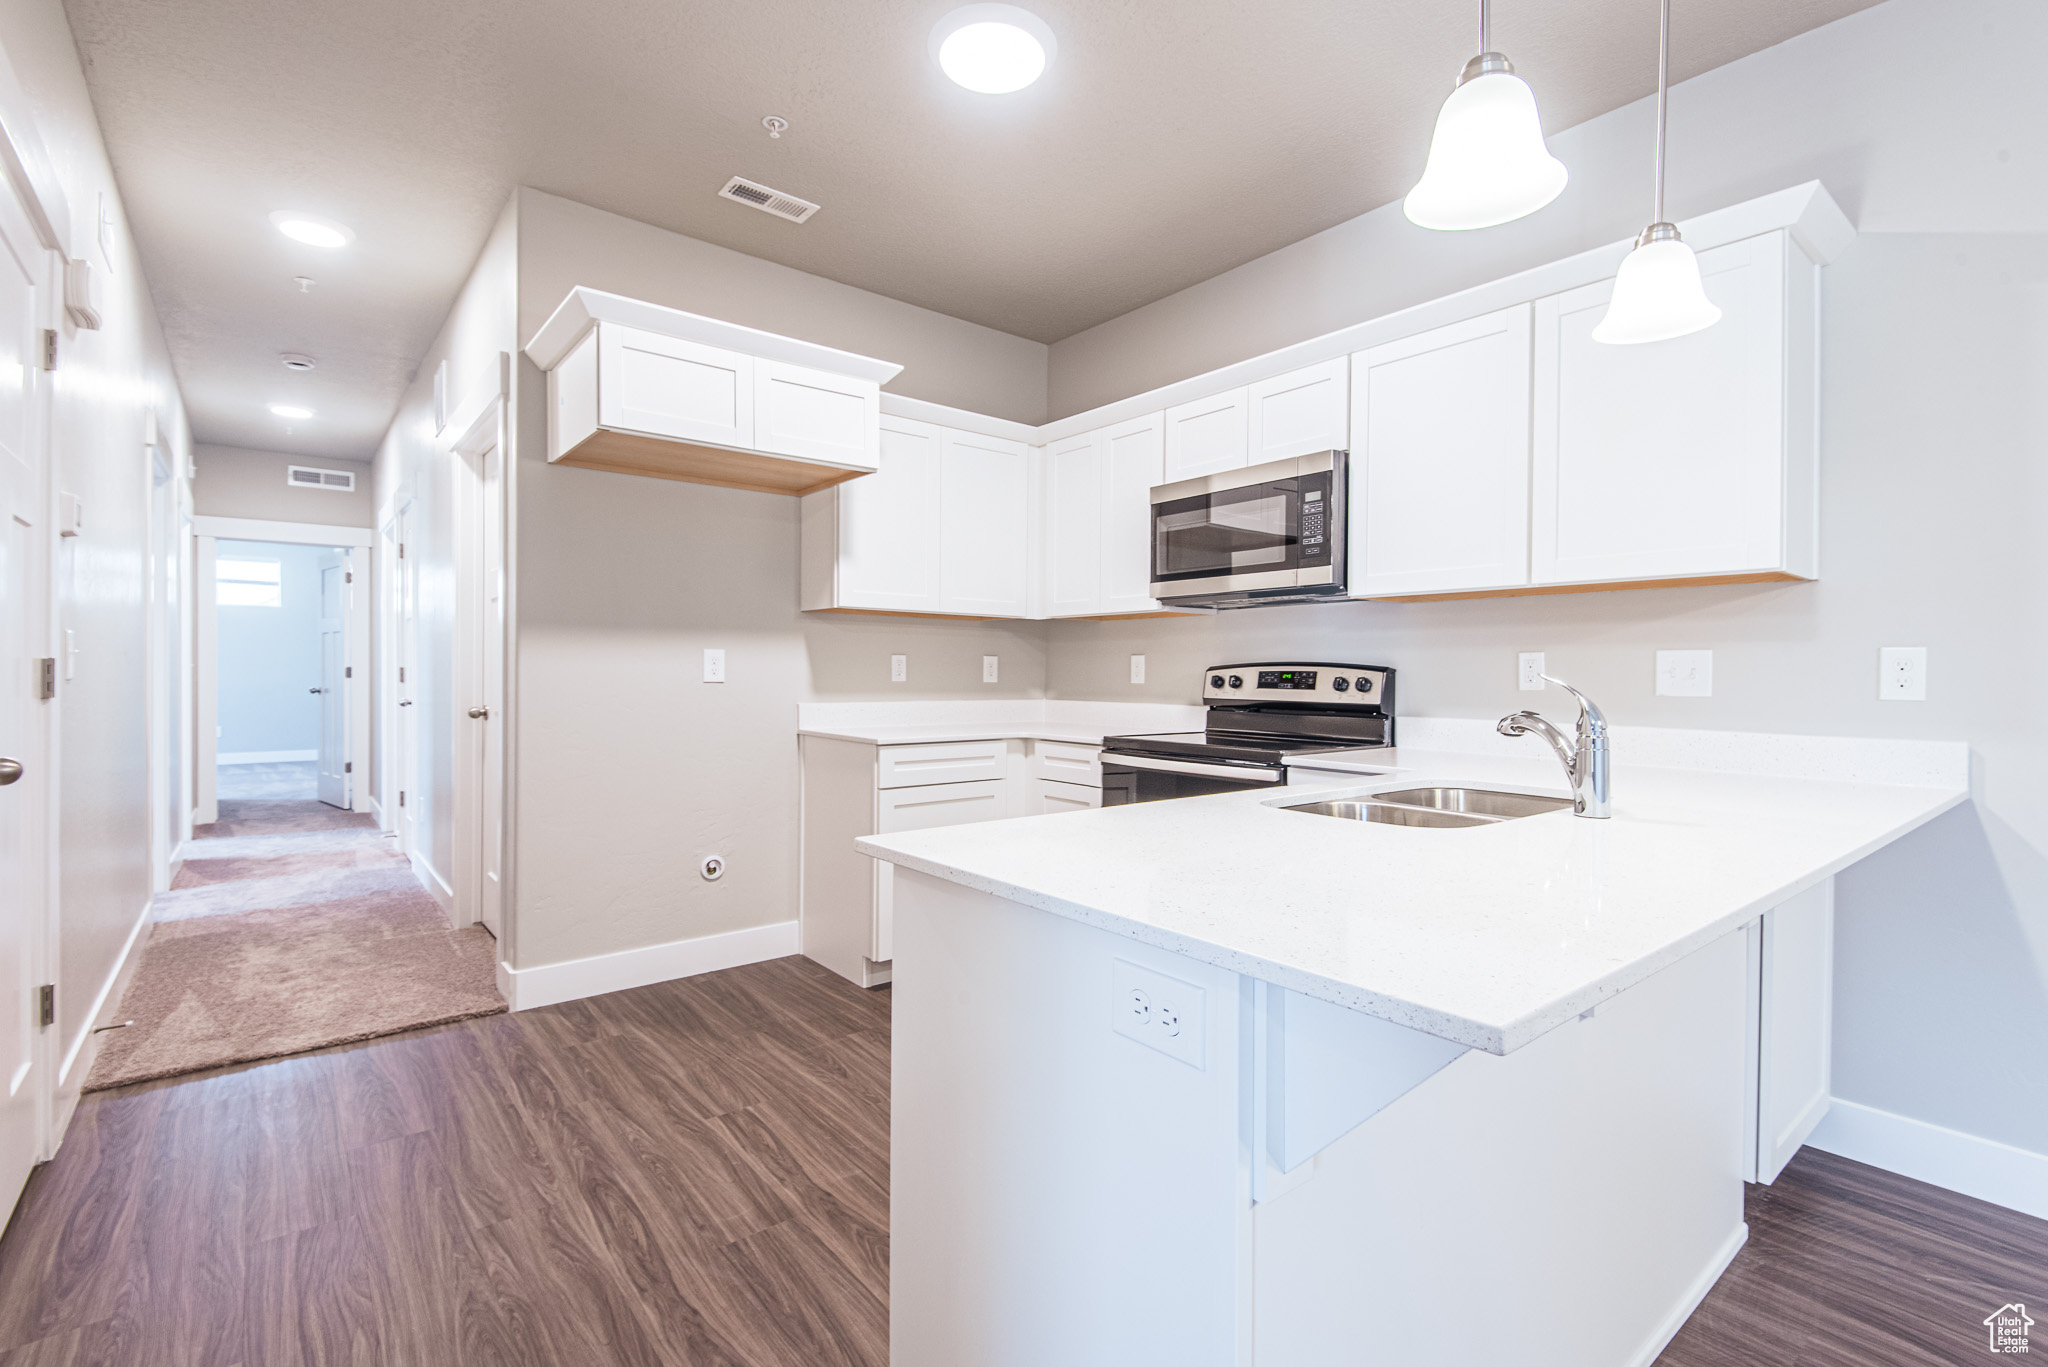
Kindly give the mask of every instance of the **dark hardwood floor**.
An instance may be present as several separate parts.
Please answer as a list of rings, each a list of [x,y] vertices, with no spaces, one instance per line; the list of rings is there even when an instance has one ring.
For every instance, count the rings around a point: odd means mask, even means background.
[[[32,1178],[0,1247],[0,1367],[608,1367],[612,1364],[809,1367],[886,1363],[889,993],[858,991],[803,959],[787,959],[539,1010],[486,1018],[294,1058],[103,1093],[84,1101],[60,1155]],[[1980,1360],[1983,1318],[2009,1300],[2048,1308],[2048,1224],[1808,1149],[1773,1187],[1750,1190],[1751,1243],[1660,1360],[1661,1367],[1913,1367]]]
[[[259,1065],[87,1097],[57,1158],[33,1176],[0,1248],[0,1365],[120,1364],[124,1367],[511,1367],[515,1364],[885,1364],[886,1357],[889,993],[859,991],[804,959],[786,959],[586,1001],[468,1022]]]

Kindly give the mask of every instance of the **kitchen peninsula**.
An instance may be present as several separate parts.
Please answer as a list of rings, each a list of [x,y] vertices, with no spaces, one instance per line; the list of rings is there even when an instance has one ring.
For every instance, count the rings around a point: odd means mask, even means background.
[[[1475,744],[1472,752],[1416,748],[1460,725],[1419,721],[1399,749],[1324,760],[1287,788],[871,837],[858,848],[895,867],[891,1352],[896,1367],[1176,1364],[1496,1363],[1503,1352],[1540,1367],[1648,1367],[1743,1243],[1742,1181],[1771,1178],[1826,1108],[1827,956],[1833,874],[1965,799],[1964,746],[1618,732],[1613,820],[1580,820],[1564,810],[1463,830],[1344,820],[1292,807],[1432,785],[1561,796],[1552,759]]]

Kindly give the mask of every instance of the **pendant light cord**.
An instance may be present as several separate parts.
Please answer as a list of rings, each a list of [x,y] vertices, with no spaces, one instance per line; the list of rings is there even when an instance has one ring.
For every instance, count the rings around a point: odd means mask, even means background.
[[[1659,38],[1658,79],[1656,117],[1653,224],[1665,222],[1665,174],[1668,89],[1668,46],[1670,14],[1670,0],[1661,0]]]

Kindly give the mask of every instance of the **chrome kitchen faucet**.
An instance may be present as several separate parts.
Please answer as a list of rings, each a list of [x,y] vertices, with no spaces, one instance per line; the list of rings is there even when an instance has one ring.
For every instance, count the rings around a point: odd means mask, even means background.
[[[1573,794],[1575,816],[1604,820],[1610,817],[1609,756],[1607,724],[1603,713],[1588,697],[1560,679],[1543,674],[1545,682],[1556,684],[1572,695],[1579,707],[1575,738],[1569,742],[1561,730],[1538,713],[1524,710],[1502,718],[1497,724],[1497,732],[1510,737],[1534,733],[1548,741],[1562,763]]]

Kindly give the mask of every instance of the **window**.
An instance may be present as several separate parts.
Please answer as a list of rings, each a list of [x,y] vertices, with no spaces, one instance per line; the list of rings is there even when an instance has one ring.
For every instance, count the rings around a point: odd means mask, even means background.
[[[220,559],[216,568],[216,601],[219,606],[281,607],[281,563],[274,560]]]

